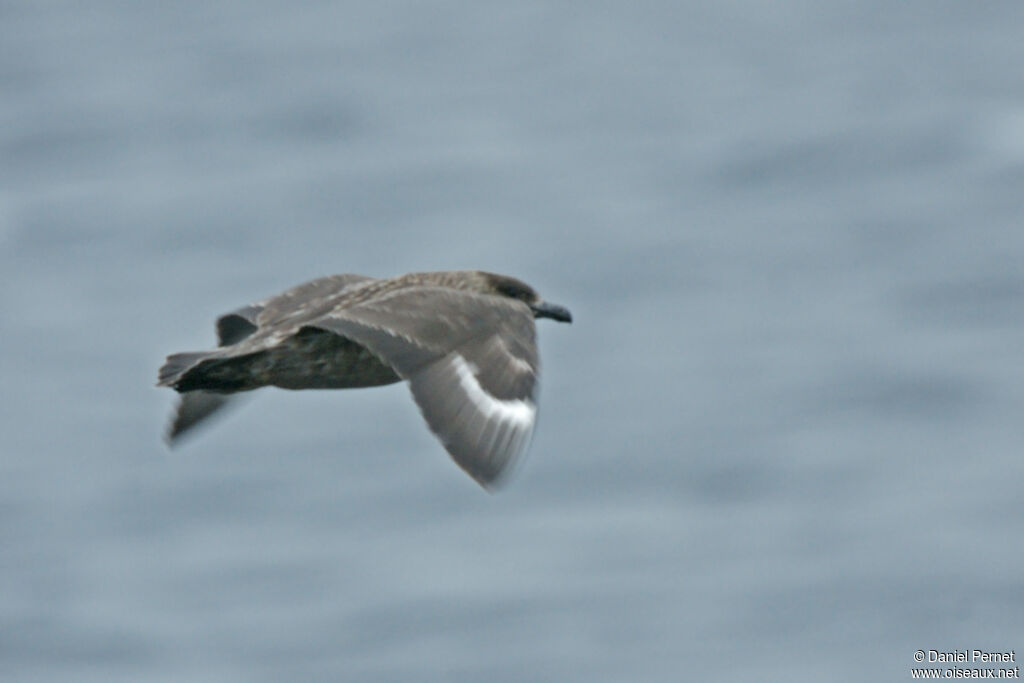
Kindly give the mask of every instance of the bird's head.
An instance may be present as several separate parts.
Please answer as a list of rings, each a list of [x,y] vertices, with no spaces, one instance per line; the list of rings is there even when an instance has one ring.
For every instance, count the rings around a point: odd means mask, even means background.
[[[559,305],[543,301],[534,289],[525,283],[512,277],[492,273],[480,272],[481,278],[482,291],[489,294],[500,296],[521,301],[527,305],[532,311],[534,318],[549,318],[561,322],[572,323],[572,315],[568,309]]]

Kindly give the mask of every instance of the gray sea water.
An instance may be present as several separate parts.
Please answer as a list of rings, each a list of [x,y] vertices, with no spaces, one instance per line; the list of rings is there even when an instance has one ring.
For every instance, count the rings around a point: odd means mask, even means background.
[[[915,650],[1024,650],[1024,41],[1024,3],[995,1],[689,3],[0,2],[0,681],[909,681]],[[324,273],[357,272],[377,276],[453,267],[515,274],[576,315],[572,327],[541,321],[542,414],[529,456],[505,490],[489,496],[451,463],[424,425],[404,386],[345,392],[265,391],[173,453],[160,440],[173,395],[152,385],[166,353],[210,347],[216,315]]]

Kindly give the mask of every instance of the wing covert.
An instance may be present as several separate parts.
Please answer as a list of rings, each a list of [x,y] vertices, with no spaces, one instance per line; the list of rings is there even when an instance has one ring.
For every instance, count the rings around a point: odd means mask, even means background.
[[[335,299],[353,285],[374,279],[366,276],[354,274],[341,274],[323,277],[296,286],[282,293],[224,315],[217,319],[216,326],[219,346],[233,345],[250,336],[260,328],[275,324],[289,318],[299,323],[322,315],[334,307]]]

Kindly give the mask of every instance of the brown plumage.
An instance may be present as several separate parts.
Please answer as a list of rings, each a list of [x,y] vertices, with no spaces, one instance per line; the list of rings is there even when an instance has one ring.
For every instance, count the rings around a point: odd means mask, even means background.
[[[270,385],[290,389],[371,387],[406,380],[428,424],[458,464],[485,487],[494,484],[527,445],[535,421],[538,362],[533,319],[540,316],[571,323],[569,310],[543,301],[532,288],[515,278],[479,271],[412,273],[384,280],[348,274],[317,279],[217,319],[218,350],[173,354],[160,370],[158,386],[170,386],[182,395],[167,437],[170,443],[225,405],[232,394]]]

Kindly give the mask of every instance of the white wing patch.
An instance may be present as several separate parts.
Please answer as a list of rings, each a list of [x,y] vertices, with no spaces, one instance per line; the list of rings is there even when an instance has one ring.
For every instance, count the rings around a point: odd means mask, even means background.
[[[530,395],[500,400],[487,390],[475,374],[479,368],[460,353],[454,351],[412,375],[410,382],[412,392],[428,424],[457,463],[486,488],[492,485],[525,449],[532,435],[537,413],[536,404]],[[494,390],[508,392],[507,388]]]
[[[505,422],[513,423],[518,429],[530,429],[533,425],[536,414],[536,406],[531,402],[519,399],[509,400],[503,400],[495,398],[485,391],[474,374],[475,368],[456,352],[452,357],[452,363],[458,378],[461,387],[480,412],[486,416],[488,420],[495,419]]]
[[[520,399],[502,400],[494,397],[484,390],[474,374],[474,366],[457,353],[451,355],[450,366],[455,372],[460,388],[481,419],[458,420],[462,425],[457,428],[466,446],[470,447],[474,457],[485,463],[496,472],[500,472],[510,460],[515,459],[524,449],[532,434],[536,415],[536,407],[532,401]]]

